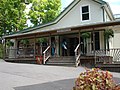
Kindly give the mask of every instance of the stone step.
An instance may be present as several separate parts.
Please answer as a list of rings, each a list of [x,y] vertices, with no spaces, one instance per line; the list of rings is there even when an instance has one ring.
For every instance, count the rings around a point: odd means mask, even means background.
[[[52,57],[45,63],[48,65],[52,65],[65,66],[75,66],[75,57],[71,56],[66,56],[64,57]]]
[[[75,63],[49,63],[51,62],[47,63],[46,65],[50,65],[61,66],[75,66]]]
[[[55,61],[51,60],[53,61],[49,60],[48,62],[55,63],[74,63],[76,61],[70,60],[65,60],[67,61],[61,60],[58,61],[56,60],[57,61],[53,60]]]
[[[64,60],[75,60],[75,57],[71,56],[72,57],[52,57],[48,60],[58,61],[61,60],[59,61]]]

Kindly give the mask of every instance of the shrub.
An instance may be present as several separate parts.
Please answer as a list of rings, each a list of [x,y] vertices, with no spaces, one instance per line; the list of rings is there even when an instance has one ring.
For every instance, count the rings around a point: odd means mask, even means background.
[[[98,69],[95,68],[91,70],[87,69],[86,68],[86,72],[81,73],[78,78],[77,78],[75,82],[75,86],[74,90],[120,90],[119,86],[116,86],[115,82],[113,81],[113,77],[111,73],[107,71],[105,72],[101,71]]]

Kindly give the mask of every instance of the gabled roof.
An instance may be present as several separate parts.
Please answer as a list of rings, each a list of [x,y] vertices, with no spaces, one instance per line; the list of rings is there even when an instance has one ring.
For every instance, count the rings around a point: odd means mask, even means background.
[[[68,13],[73,9],[71,8],[73,8],[82,0],[75,0],[69,5],[67,5],[69,6],[65,8],[56,19],[48,23],[42,24],[37,26],[31,27],[28,28],[21,31],[16,32],[15,34],[24,33],[25,33],[39,29],[49,26],[56,24]],[[102,4],[100,5],[105,5],[109,6],[105,1],[101,0],[92,0],[95,1],[97,3]],[[109,9],[110,9],[110,8],[109,7]]]
[[[120,26],[120,20],[117,21],[115,21],[103,22],[92,24],[84,25],[80,25],[69,27],[64,28],[61,30],[65,29],[69,30],[69,29],[73,30],[77,30],[88,29],[93,29],[94,27],[94,30],[98,28],[103,28],[101,27],[106,28],[110,26],[115,26],[113,27],[118,26]],[[45,30],[47,31],[43,30],[45,31],[41,30],[38,32],[30,33],[32,32],[24,33],[14,34],[9,36],[5,36],[2,38],[12,38],[25,36],[29,35],[29,36],[34,34],[34,35],[38,33],[45,33],[56,32],[59,30],[57,29],[52,29],[48,30]]]

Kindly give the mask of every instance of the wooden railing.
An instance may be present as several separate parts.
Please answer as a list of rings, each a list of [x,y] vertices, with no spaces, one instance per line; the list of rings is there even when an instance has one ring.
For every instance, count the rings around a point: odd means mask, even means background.
[[[50,46],[48,46],[43,53],[44,55],[43,60],[43,64],[45,64],[48,59],[49,59],[51,55],[50,50],[51,49]]]
[[[120,49],[110,49],[108,50],[99,50],[95,51],[95,60],[96,58],[95,63],[98,64],[115,64],[119,63],[120,65]]]
[[[18,49],[7,49],[6,52],[5,58],[28,58],[29,57],[34,58],[34,49],[30,48],[20,48]]]
[[[80,63],[80,44],[78,44],[75,50],[74,49],[75,54],[76,62],[75,60],[76,68]]]

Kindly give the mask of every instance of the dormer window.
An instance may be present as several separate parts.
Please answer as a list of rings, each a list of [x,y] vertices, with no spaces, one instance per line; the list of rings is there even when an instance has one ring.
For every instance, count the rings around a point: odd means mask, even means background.
[[[89,12],[89,6],[88,5],[86,6],[82,6],[82,21],[89,20],[90,19]]]

